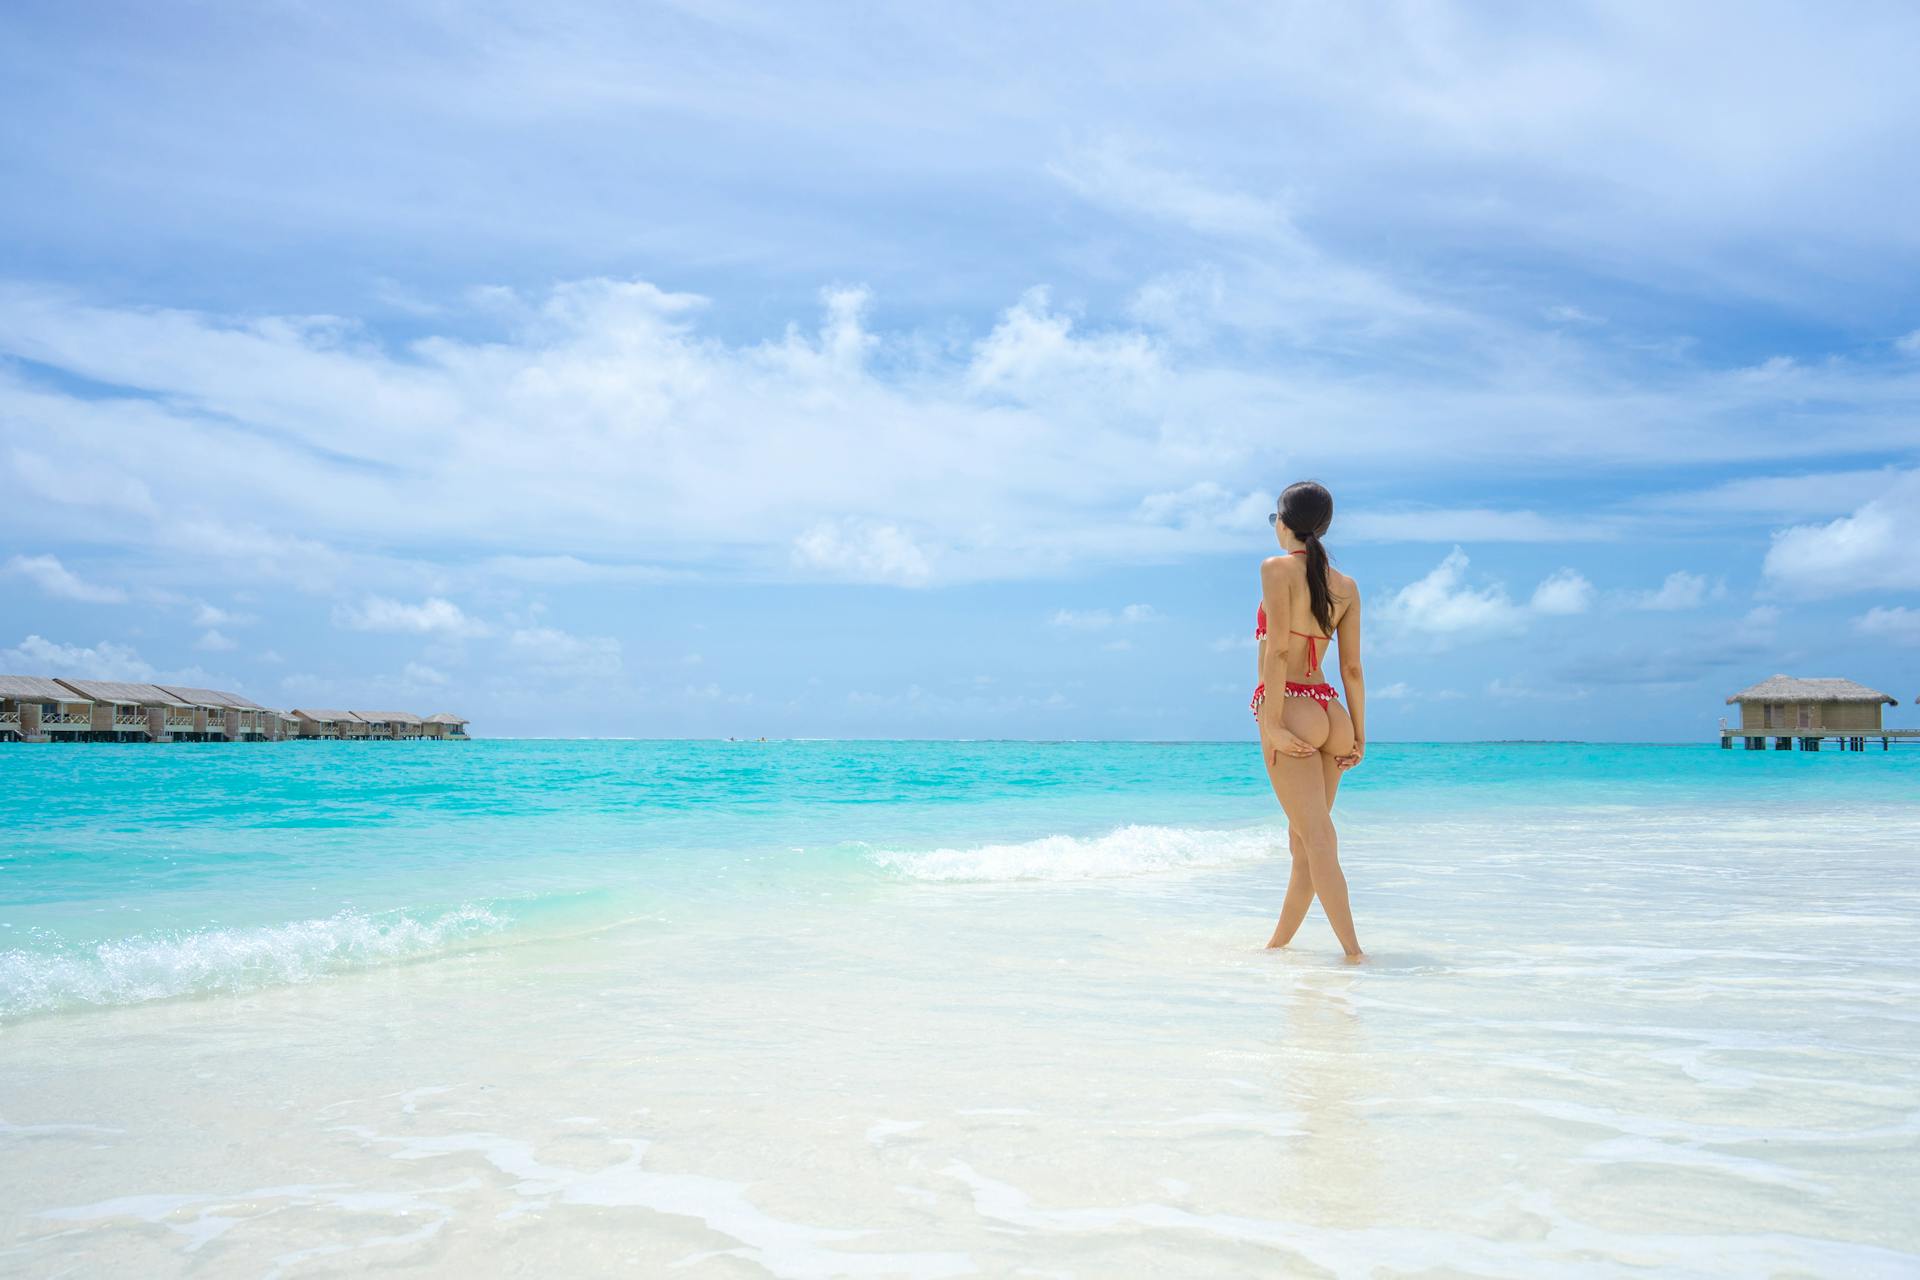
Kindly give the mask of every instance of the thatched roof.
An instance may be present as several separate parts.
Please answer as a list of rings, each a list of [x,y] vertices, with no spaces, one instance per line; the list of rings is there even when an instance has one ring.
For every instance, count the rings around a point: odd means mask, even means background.
[[[369,723],[385,723],[415,725],[423,723],[420,717],[406,712],[382,711],[357,711],[352,713],[358,718]]]
[[[31,676],[0,675],[0,699],[9,699],[30,702],[87,702],[91,700],[47,678]]]
[[[237,695],[222,691],[191,687],[165,686],[165,691],[197,707],[234,708],[246,710],[265,710],[260,705]]]
[[[156,685],[123,682],[61,679],[60,683],[94,702],[122,704],[175,706],[184,707],[190,705]]]
[[[1847,679],[1839,678],[1799,678],[1776,674],[1727,698],[1727,704],[1755,701],[1770,702],[1862,702],[1898,705],[1897,699]]]
[[[449,713],[437,713],[426,718],[425,723],[452,725],[464,725],[470,722],[466,719]]]
[[[296,717],[321,722],[358,722],[358,717],[352,711],[329,709],[294,709],[291,714]]]

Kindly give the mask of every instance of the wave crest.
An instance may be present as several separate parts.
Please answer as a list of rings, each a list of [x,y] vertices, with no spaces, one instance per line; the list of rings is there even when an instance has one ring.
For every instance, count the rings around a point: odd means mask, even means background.
[[[426,919],[398,913],[375,916],[345,911],[329,917],[247,929],[218,929],[132,936],[59,952],[0,951],[0,1019],[84,1005],[125,1005],[189,994],[252,991],[266,986],[309,981],[333,972],[422,957],[457,947],[462,941],[504,930],[511,922],[479,906],[463,906]]]
[[[1264,827],[1228,830],[1129,825],[1097,837],[1049,836],[1026,842],[920,852],[880,851],[869,855],[877,865],[913,879],[951,882],[1068,881],[1207,869],[1265,859],[1284,846],[1285,836]]]

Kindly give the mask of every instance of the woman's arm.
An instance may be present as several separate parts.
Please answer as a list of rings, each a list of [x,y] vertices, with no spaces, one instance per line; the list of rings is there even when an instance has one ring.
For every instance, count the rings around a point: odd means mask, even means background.
[[[1343,691],[1354,732],[1354,747],[1352,752],[1341,760],[1343,767],[1351,767],[1363,758],[1365,741],[1365,686],[1361,650],[1361,602],[1357,584],[1353,598],[1337,627],[1338,644]]]

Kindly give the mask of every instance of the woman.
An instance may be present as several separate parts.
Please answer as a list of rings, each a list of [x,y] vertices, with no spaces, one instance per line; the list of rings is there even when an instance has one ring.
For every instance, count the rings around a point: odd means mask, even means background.
[[[1363,959],[1353,923],[1330,810],[1343,772],[1359,764],[1364,754],[1364,681],[1360,655],[1360,600],[1354,579],[1331,568],[1321,540],[1331,523],[1333,504],[1327,489],[1311,481],[1288,486],[1269,520],[1285,553],[1262,563],[1262,602],[1257,618],[1259,684],[1252,700],[1270,781],[1288,819],[1293,866],[1280,916],[1268,948],[1285,947],[1292,939],[1317,895],[1350,963]],[[1321,667],[1336,634],[1347,707],[1343,708]]]

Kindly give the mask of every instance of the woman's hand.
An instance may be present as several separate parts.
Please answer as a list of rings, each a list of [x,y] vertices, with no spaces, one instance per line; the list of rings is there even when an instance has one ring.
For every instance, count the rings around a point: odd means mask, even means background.
[[[1311,758],[1318,750],[1286,729],[1281,721],[1279,709],[1268,704],[1262,707],[1261,724],[1269,747],[1277,756],[1282,754],[1300,759]]]
[[[1365,745],[1363,741],[1356,739],[1350,752],[1335,757],[1335,761],[1338,767],[1344,770],[1350,769],[1358,765],[1364,757]]]

